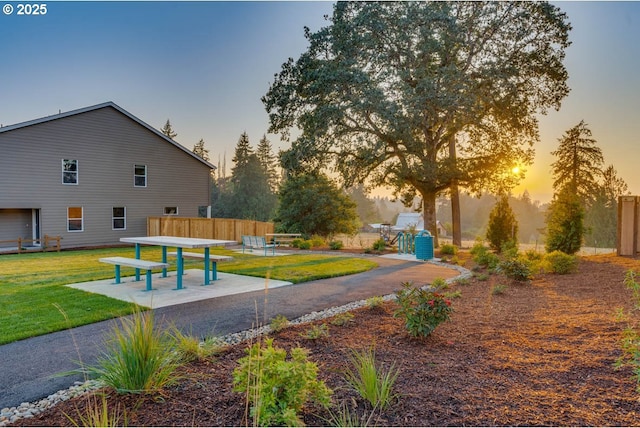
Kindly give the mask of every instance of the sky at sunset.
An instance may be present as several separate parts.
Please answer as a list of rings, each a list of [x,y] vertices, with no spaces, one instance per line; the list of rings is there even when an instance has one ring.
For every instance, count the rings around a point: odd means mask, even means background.
[[[235,145],[241,133],[246,131],[254,147],[268,128],[268,117],[260,100],[288,57],[298,58],[306,49],[305,25],[315,31],[325,25],[324,14],[331,14],[333,2],[47,2],[45,15],[18,15],[19,3],[4,0],[0,20],[0,124],[9,125],[105,102],[112,101],[158,130],[170,118],[179,143],[190,149],[203,137],[214,165],[226,155],[229,174]],[[640,194],[640,181],[634,175],[638,173],[640,157],[640,2],[555,2],[568,16],[573,28],[565,63],[569,73],[570,94],[564,101],[560,111],[551,111],[540,119],[541,142],[536,146],[536,162],[527,170],[527,178],[513,193],[520,194],[526,189],[536,201],[546,202],[552,197],[551,154],[563,133],[584,119],[603,152],[606,165],[613,164],[634,195]],[[288,147],[275,135],[267,135],[275,150]]]

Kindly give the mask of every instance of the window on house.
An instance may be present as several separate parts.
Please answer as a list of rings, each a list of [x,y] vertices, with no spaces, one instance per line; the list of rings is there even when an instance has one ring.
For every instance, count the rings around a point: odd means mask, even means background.
[[[79,231],[83,231],[83,207],[67,207],[67,220],[68,226],[67,230],[70,232]]]
[[[112,230],[126,230],[126,207],[112,207]]]
[[[143,165],[137,164],[135,165],[134,166],[134,186],[137,187],[146,187],[147,185],[147,169],[146,165]]]
[[[76,160],[62,159],[62,180],[63,184],[78,184],[78,161]]]
[[[177,215],[178,213],[178,207],[165,207],[164,210],[164,215]]]

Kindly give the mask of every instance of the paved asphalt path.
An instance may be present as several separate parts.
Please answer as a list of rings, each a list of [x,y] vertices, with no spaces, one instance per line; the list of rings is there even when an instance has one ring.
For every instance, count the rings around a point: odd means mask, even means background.
[[[400,288],[400,282],[412,281],[417,285],[429,285],[436,277],[448,278],[457,276],[459,272],[449,268],[422,262],[398,260],[377,257],[378,268],[356,275],[314,281],[262,291],[220,297],[156,309],[156,319],[172,322],[182,330],[201,337],[233,333],[252,328],[258,322],[265,324],[276,315],[281,314],[291,320],[311,312],[318,311],[379,295],[389,294]],[[59,375],[78,368],[78,361],[88,364],[95,362],[103,347],[105,339],[112,330],[115,320],[109,320],[0,346],[0,408],[16,406],[24,402],[36,401],[82,380],[81,375]]]

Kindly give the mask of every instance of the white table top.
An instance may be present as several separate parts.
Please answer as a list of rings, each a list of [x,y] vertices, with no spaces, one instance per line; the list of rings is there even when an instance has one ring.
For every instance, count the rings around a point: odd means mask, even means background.
[[[202,248],[235,244],[237,244],[237,241],[210,239],[192,238],[185,237],[163,236],[151,236],[149,237],[136,237],[120,238],[120,241],[126,243],[130,243],[150,245],[175,247],[180,248]]]

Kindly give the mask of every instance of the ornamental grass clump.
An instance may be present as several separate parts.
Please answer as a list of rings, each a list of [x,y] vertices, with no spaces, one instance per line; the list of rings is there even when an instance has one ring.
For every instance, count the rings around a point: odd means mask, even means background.
[[[176,370],[181,365],[180,354],[170,333],[156,329],[154,319],[153,311],[143,312],[138,308],[132,316],[121,318],[119,327],[114,328],[111,336],[107,343],[107,349],[98,360],[96,365],[87,367],[83,369],[90,377],[96,377],[106,385],[113,388],[119,393],[154,393],[165,387],[173,384],[179,380]]]
[[[402,289],[396,292],[396,301],[401,307],[395,311],[394,316],[403,318],[405,322],[405,326],[410,335],[416,338],[429,336],[439,324],[448,320],[453,311],[450,300],[443,294],[437,291],[427,290],[420,287],[414,286],[412,282],[403,282]]]
[[[355,351],[351,351],[350,360],[353,369],[347,369],[345,377],[348,382],[353,389],[374,408],[385,409],[396,396],[393,391],[399,372],[393,363],[386,369],[376,362],[375,351],[371,348],[361,352]]]

